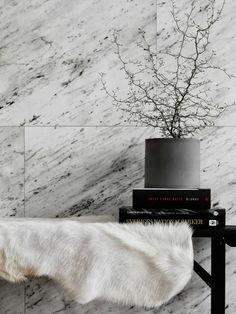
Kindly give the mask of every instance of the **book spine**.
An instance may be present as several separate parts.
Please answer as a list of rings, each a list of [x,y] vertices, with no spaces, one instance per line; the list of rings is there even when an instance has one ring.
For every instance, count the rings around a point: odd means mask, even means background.
[[[193,215],[163,215],[157,216],[159,215],[145,214],[132,214],[120,210],[119,217],[119,223],[145,223],[143,224],[151,223],[170,223],[185,222],[189,224],[194,228],[201,229],[208,228],[212,228],[219,229],[225,226],[225,212],[221,212],[216,216],[211,213],[201,215],[197,214]]]
[[[210,189],[190,190],[154,190],[156,189],[150,190],[133,190],[133,208],[137,209],[140,208],[155,209],[166,208],[168,209],[175,208],[204,209],[210,209],[211,205],[211,196]]]
[[[185,222],[192,226],[195,229],[205,229],[211,227],[209,228],[219,229],[224,227],[226,225],[220,220],[215,218],[209,219],[211,218],[185,218],[157,218],[158,217],[152,218],[142,218],[128,217],[124,219],[121,219],[120,223],[141,223],[145,224],[162,223],[166,224],[171,223],[178,223]]]

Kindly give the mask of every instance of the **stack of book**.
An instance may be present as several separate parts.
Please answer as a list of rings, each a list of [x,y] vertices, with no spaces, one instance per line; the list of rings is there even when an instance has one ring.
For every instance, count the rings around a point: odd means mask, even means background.
[[[119,223],[126,223],[138,222],[147,223],[153,223],[157,222],[162,223],[187,222],[195,229],[206,228],[222,228],[225,224],[225,210],[218,208],[211,209],[211,189],[172,189],[150,188],[145,188],[143,189],[133,189],[133,206],[127,206],[119,209]]]

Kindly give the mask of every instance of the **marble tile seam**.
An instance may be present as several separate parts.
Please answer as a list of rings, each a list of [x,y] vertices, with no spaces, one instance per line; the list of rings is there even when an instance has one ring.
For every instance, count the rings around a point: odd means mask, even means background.
[[[92,127],[100,128],[98,127],[105,128],[109,128],[107,127],[114,128],[122,128],[120,127],[127,128],[152,128],[151,126],[135,125],[120,125],[122,124],[116,125],[118,124],[112,125],[95,125],[97,124],[92,125],[81,124],[77,125],[31,125],[27,126],[15,125],[0,125],[0,128],[73,128],[80,127],[87,128],[85,127],[94,128]],[[215,125],[207,127],[207,129],[216,128],[236,128],[236,123],[235,125],[231,124],[233,125]]]
[[[26,178],[25,171],[26,173],[25,169],[26,171],[26,135],[25,128],[24,126],[23,135],[23,142],[24,158],[24,175],[23,173],[24,181],[24,211],[23,213],[25,218],[25,199],[26,195],[25,192]],[[25,285],[24,286],[25,288]]]
[[[24,158],[24,175],[23,173],[24,181],[24,210],[23,214],[25,218],[25,207],[26,191],[25,187],[26,185],[26,174],[25,176],[26,170],[26,135],[25,128],[24,126],[23,135],[23,142]],[[24,314],[28,314],[26,312],[26,284],[24,281],[23,286],[23,308]]]

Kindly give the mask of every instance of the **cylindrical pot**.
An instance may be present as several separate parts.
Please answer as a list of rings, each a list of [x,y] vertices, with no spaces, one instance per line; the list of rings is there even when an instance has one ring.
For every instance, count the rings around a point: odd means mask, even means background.
[[[151,139],[146,139],[145,144],[145,188],[200,188],[200,141],[196,139],[183,139],[161,138],[155,138]]]

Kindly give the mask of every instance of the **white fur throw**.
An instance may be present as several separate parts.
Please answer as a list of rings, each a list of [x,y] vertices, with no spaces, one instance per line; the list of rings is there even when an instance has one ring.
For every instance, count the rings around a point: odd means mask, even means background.
[[[124,304],[153,307],[160,306],[182,290],[191,277],[193,269],[192,231],[186,224],[166,225],[119,224],[115,222],[100,222],[88,223],[70,219],[17,219],[0,219],[0,277],[15,282],[26,280],[27,276],[47,276],[62,285],[71,296],[80,303],[85,303],[98,298]]]

